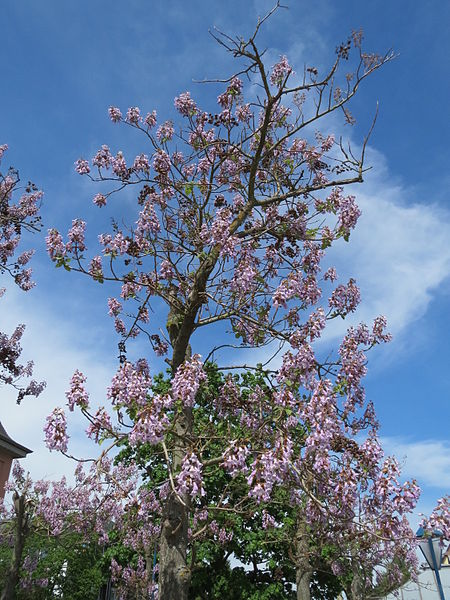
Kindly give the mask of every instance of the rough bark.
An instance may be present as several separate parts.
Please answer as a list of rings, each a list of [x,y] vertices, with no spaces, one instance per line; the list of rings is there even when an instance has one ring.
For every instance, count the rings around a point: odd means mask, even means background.
[[[311,596],[310,595],[310,589],[311,571],[304,571],[297,566],[296,573],[297,596],[297,600],[310,600]]]
[[[190,569],[187,563],[189,512],[189,498],[183,497],[183,505],[172,490],[168,497],[163,511],[162,525],[159,552],[159,600],[187,600],[190,580]],[[167,327],[173,348],[172,369],[173,375],[190,353],[189,341],[193,330],[193,324],[198,308],[190,311],[189,318],[172,309],[169,313]],[[192,434],[192,409],[184,407],[182,412],[178,415],[175,427],[176,438],[172,458],[172,467],[175,473],[179,470],[186,452],[186,441]],[[185,325],[188,319],[191,327]]]
[[[351,596],[351,600],[364,600],[365,596],[363,582],[361,575],[358,571],[354,570],[353,573],[353,577],[350,590]]]
[[[19,582],[20,569],[25,541],[28,529],[28,518],[25,509],[25,496],[14,493],[13,499],[16,516],[13,552],[10,565],[1,595],[0,600],[15,600],[16,596],[16,587]]]
[[[187,510],[172,493],[168,498],[164,513],[160,544],[159,596],[160,600],[187,600],[190,577],[190,571],[187,564],[188,530],[188,519],[189,515]]]
[[[160,543],[159,572],[159,600],[187,600],[190,580],[190,569],[187,563],[189,513],[189,501],[187,497],[182,498],[185,504],[184,506],[172,491],[164,508]],[[183,413],[178,416],[176,431],[178,441],[173,453],[173,468],[175,472],[179,470],[185,453],[183,441],[192,431],[192,413],[190,409],[184,408]]]
[[[311,596],[310,591],[310,584],[312,573],[312,569],[309,560],[309,554],[308,533],[306,529],[306,525],[300,515],[297,522],[296,542],[296,574],[297,600],[310,600]]]

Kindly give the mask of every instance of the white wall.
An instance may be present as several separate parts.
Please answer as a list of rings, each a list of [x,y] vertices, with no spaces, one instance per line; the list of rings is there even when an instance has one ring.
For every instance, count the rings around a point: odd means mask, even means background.
[[[390,594],[385,600],[438,600],[440,599],[433,571],[426,569],[420,573],[418,582],[409,582],[398,590],[398,595]],[[450,566],[443,566],[439,572],[444,593],[445,599],[450,600]]]

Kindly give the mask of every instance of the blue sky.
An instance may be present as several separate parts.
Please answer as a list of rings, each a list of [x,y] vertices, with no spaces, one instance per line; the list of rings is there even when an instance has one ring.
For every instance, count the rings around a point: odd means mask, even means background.
[[[291,0],[289,9],[281,11],[262,30],[261,41],[274,61],[285,53],[299,72],[305,63],[321,66],[333,61],[334,49],[353,29],[364,28],[366,48],[382,53],[392,47],[400,56],[364,84],[352,107],[358,125],[344,131],[356,143],[368,128],[378,100],[381,109],[367,159],[373,166],[365,184],[356,189],[364,214],[350,245],[337,247],[333,257],[342,276],[355,276],[362,287],[363,301],[357,320],[368,320],[379,313],[387,314],[394,336],[393,343],[371,354],[366,393],[374,400],[387,449],[406,459],[405,475],[416,475],[424,490],[422,508],[429,511],[435,498],[450,490],[449,396],[450,382],[449,296],[450,292],[450,226],[448,154],[449,125],[448,112],[449,84],[445,69],[450,47],[446,29],[450,16],[450,4],[440,1],[317,1]],[[107,116],[108,106],[140,106],[145,111],[155,108],[163,118],[174,118],[173,97],[189,88],[200,103],[211,103],[219,91],[192,81],[232,73],[230,60],[207,33],[214,26],[233,34],[249,35],[258,16],[272,7],[272,1],[230,1],[133,0],[123,3],[100,0],[59,1],[5,0],[2,4],[0,142],[10,145],[3,167],[12,164],[19,168],[23,178],[35,181],[46,192],[43,209],[44,229],[54,225],[65,231],[74,217],[85,217],[93,236],[107,221],[90,202],[96,190],[74,173],[73,162],[80,156],[90,157],[102,143],[131,153],[145,150],[140,139],[124,128],[113,127]],[[37,376],[48,381],[46,394],[17,408],[12,395],[3,390],[1,420],[11,435],[36,451],[26,461],[34,475],[58,475],[68,468],[62,459],[43,450],[42,423],[53,406],[64,404],[63,394],[74,368],[87,371],[91,392],[100,402],[116,364],[116,337],[106,311],[104,290],[74,275],[55,270],[47,258],[42,237],[32,240],[39,250],[33,263],[38,287],[26,296],[11,288],[1,305],[0,330],[11,330],[17,322],[26,322],[25,355],[35,359]],[[82,437],[76,433],[81,423],[75,417],[72,434],[75,451],[86,451]]]

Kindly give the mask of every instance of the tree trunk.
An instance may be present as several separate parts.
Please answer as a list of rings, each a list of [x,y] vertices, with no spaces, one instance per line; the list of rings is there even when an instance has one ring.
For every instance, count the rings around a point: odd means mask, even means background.
[[[296,573],[297,596],[297,600],[310,600],[311,596],[310,595],[310,589],[311,571],[304,571],[297,566]]]
[[[164,508],[159,553],[159,600],[187,600],[190,578],[190,569],[187,564],[188,533],[189,515],[189,499],[185,496],[183,500],[187,506],[183,506],[174,493],[171,491]],[[192,418],[188,409],[184,409],[182,417],[176,428],[177,433],[181,438],[192,429]],[[173,467],[175,472],[179,469],[185,452],[181,444],[174,450]]]
[[[180,503],[172,490],[168,497],[163,511],[159,553],[159,561],[158,596],[159,600],[187,600],[191,573],[187,561],[189,513],[189,497],[182,498],[186,506]],[[199,310],[204,300],[204,295],[209,277],[213,271],[220,254],[220,249],[218,245],[213,248],[197,270],[192,288],[185,305],[180,310],[176,286],[169,291],[171,298],[167,324],[167,329],[173,350],[171,366],[173,376],[179,367],[191,353],[190,339],[195,327],[195,321]],[[174,445],[172,467],[174,472],[178,471],[186,453],[188,440],[192,437],[193,428],[192,409],[184,407],[182,414],[178,416],[175,428],[176,440]],[[231,235],[245,222],[253,207],[251,200],[234,220],[229,229]],[[252,168],[254,181],[258,161],[262,151],[270,114],[265,115],[265,127]],[[249,197],[253,195],[252,189]]]
[[[190,499],[186,496],[182,498],[184,506],[171,489],[163,510],[159,554],[158,600],[187,600],[190,580],[190,569],[187,563],[189,512]],[[181,467],[182,461],[186,453],[186,440],[192,436],[193,420],[191,408],[184,407],[182,413],[178,415],[175,430],[176,438],[174,443],[172,469],[176,473]],[[174,351],[172,361],[172,373],[175,374],[178,368],[191,353],[189,342],[192,328],[180,336],[180,329],[177,325],[177,312],[170,310],[168,320],[168,331]]]
[[[362,580],[360,573],[355,570],[353,572],[353,578],[351,584],[351,600],[364,600],[365,597],[364,592],[364,588]]]
[[[14,544],[10,567],[5,581],[0,600],[15,600],[16,596],[16,587],[19,582],[19,575],[26,535],[28,530],[28,519],[25,510],[25,495],[18,495],[15,491],[13,499],[16,516],[16,521],[14,539]]]
[[[300,514],[297,519],[296,546],[296,574],[297,600],[310,600],[311,596],[310,591],[310,582],[312,574],[312,570],[309,560],[309,551],[308,534],[306,524]]]

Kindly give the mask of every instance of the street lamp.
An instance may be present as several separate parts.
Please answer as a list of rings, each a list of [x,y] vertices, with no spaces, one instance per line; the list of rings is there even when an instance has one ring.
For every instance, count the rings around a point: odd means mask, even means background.
[[[439,593],[441,600],[445,600],[445,598],[439,573],[441,567],[442,557],[442,548],[441,544],[442,532],[437,530],[433,531],[431,535],[427,535],[421,526],[416,533],[416,536],[419,541],[418,543],[419,547],[429,566],[434,572]]]

